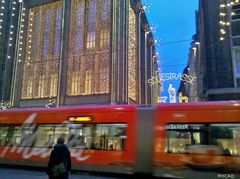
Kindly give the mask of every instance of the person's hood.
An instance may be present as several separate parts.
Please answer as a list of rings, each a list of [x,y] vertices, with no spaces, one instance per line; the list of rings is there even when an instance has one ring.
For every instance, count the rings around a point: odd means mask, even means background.
[[[66,151],[67,147],[65,144],[57,144],[54,146],[54,150],[61,151]]]

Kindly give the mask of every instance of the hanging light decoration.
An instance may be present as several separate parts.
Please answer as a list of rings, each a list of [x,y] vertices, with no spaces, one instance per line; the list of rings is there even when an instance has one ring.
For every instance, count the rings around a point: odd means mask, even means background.
[[[140,3],[140,1],[137,5],[138,10],[140,14],[147,13],[148,13],[150,8],[150,4],[143,2],[145,3]]]
[[[220,36],[219,38],[221,38],[218,40],[223,41],[224,39],[225,30],[226,21],[227,13],[226,9],[227,5],[225,1],[226,0],[220,0],[220,11],[219,15],[220,19],[219,23],[220,29],[219,27],[220,31]]]
[[[0,106],[0,110],[4,110],[10,108],[11,107],[9,103],[9,102],[2,100],[1,101]]]
[[[33,27],[33,20],[34,14],[31,10],[30,12],[29,19],[29,23],[28,38],[27,37],[28,50],[26,56],[27,57],[26,60],[26,64],[29,65],[31,64],[29,63],[31,59],[31,54],[32,42],[33,38],[32,40],[33,35],[32,37]],[[25,13],[21,14],[24,16],[25,16]]]
[[[1,27],[3,27],[2,23],[3,21],[5,10],[4,12],[5,6],[5,2],[6,1],[2,0],[0,4],[1,4],[0,9],[0,37],[2,34],[1,30],[4,29]]]
[[[232,6],[233,6],[237,3],[239,3],[239,0],[220,0],[220,5],[219,19],[220,17],[219,24],[219,40],[222,41],[226,38],[225,37],[227,30],[229,30],[228,26],[230,26],[230,23],[233,15],[234,17],[235,13],[236,12],[232,12]]]

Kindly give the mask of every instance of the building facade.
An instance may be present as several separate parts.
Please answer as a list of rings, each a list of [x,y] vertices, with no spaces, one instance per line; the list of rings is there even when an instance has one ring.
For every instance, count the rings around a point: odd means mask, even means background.
[[[199,0],[199,8],[196,17],[197,30],[194,42],[191,46],[189,59],[192,59],[190,64],[194,62],[195,69],[190,67],[190,71],[196,74],[197,80],[197,86],[190,86],[192,90],[197,90],[197,97],[194,99],[201,100],[231,100],[240,99],[240,0],[210,0],[212,1]],[[193,54],[193,50],[195,50],[195,55]]]
[[[17,26],[15,34],[16,43],[14,52],[7,60],[11,61],[11,70],[4,68],[8,73],[12,74],[10,86],[8,95],[2,93],[2,99],[9,100],[12,107],[34,107],[91,104],[127,104],[131,103],[142,104],[153,104],[157,102],[159,91],[158,85],[151,86],[146,82],[157,72],[157,64],[153,54],[155,54],[154,41],[145,15],[143,6],[140,1],[136,0],[27,0],[15,1],[13,0],[9,4],[17,3],[18,7],[16,15],[19,21],[10,23],[10,28],[13,24]]]

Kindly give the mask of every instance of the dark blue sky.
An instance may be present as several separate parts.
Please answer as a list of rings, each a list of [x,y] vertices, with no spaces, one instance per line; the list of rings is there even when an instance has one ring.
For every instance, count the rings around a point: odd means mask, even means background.
[[[157,25],[157,30],[154,34],[154,38],[160,40],[160,44],[156,47],[159,54],[158,58],[160,62],[160,70],[163,75],[168,75],[164,80],[163,85],[163,91],[161,92],[161,96],[167,96],[167,102],[169,102],[169,98],[168,89],[170,83],[177,91],[179,86],[180,80],[169,79],[170,72],[176,74],[181,73],[186,66],[187,62],[189,48],[192,37],[196,32],[195,17],[195,12],[198,8],[198,0],[143,0],[144,4],[150,5],[149,11],[147,14],[148,20],[150,24]],[[180,40],[182,42],[176,42]]]

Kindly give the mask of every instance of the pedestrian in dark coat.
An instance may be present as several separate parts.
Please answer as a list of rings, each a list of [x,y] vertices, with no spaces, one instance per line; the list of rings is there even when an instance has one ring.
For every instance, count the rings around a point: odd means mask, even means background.
[[[71,169],[71,159],[70,152],[66,145],[63,143],[65,142],[63,137],[59,137],[57,140],[57,144],[54,147],[54,148],[51,153],[50,156],[48,163],[48,168],[47,173],[49,177],[49,179],[68,179],[69,173]],[[66,172],[60,177],[57,177],[57,178],[53,176],[52,170],[54,166],[61,163],[62,162],[64,163],[66,168]]]

